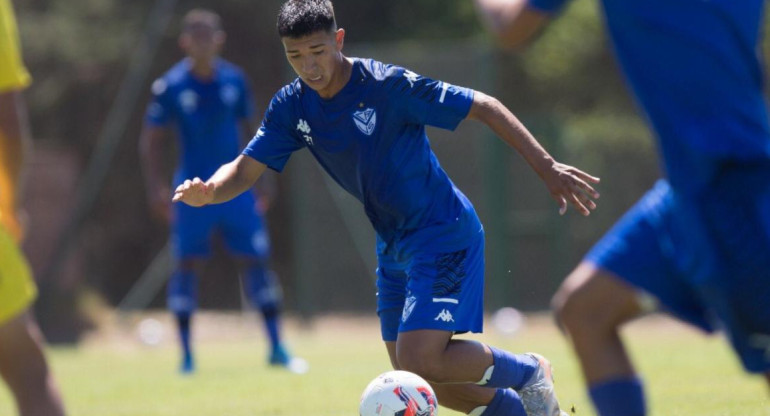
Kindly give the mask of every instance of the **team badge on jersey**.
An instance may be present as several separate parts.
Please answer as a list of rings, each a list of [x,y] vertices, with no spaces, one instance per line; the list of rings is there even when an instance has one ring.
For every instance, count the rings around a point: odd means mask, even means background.
[[[190,89],[186,89],[180,93],[178,98],[180,106],[182,107],[183,111],[187,113],[191,113],[195,111],[197,107],[198,101],[198,97],[196,93]]]
[[[368,108],[363,110],[357,111],[353,113],[353,117],[356,127],[363,133],[367,135],[371,135],[375,129],[376,123],[376,112],[373,108]]]
[[[239,98],[240,94],[236,86],[230,84],[226,84],[221,88],[219,92],[220,98],[225,105],[231,106],[235,104]]]

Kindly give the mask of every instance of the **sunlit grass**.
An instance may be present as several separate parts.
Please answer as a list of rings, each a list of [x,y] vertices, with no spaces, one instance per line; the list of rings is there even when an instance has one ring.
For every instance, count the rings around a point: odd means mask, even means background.
[[[136,316],[121,325],[112,323],[77,347],[54,347],[49,350],[49,356],[71,416],[208,416],[213,415],[242,416],[305,415],[309,416],[356,415],[360,393],[369,380],[390,366],[380,340],[377,321],[371,318],[339,317],[319,319],[310,327],[301,327],[292,322],[287,329],[287,337],[294,352],[310,361],[311,371],[303,376],[267,366],[265,344],[256,318],[249,315],[206,315],[197,320],[195,330],[199,369],[193,376],[181,376],[176,372],[177,352],[170,323],[165,315],[155,315],[165,326],[164,339],[156,346],[143,345],[136,335]],[[626,331],[635,360],[645,376],[653,416],[757,416],[770,414],[769,396],[762,380],[744,374],[724,341],[718,337],[707,337],[667,320],[649,319],[635,324]],[[504,337],[490,327],[487,334],[477,338],[516,352],[537,351],[551,358],[555,368],[559,398],[568,407],[574,404],[578,415],[594,415],[587,400],[577,366],[565,341],[546,317],[532,317],[514,337]],[[0,415],[13,415],[13,406],[7,391],[0,388]],[[441,415],[459,415],[442,407]]]

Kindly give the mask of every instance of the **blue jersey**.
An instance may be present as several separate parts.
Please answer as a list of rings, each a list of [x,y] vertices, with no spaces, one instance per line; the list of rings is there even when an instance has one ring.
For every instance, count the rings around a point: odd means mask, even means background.
[[[249,87],[241,70],[229,62],[219,59],[215,63],[214,76],[212,80],[201,81],[192,74],[190,60],[185,58],[152,84],[153,99],[147,110],[146,119],[149,124],[155,126],[166,126],[173,123],[179,139],[180,158],[175,175],[175,185],[188,178],[197,177],[208,178],[222,165],[231,161],[239,154],[241,147],[241,130],[240,122],[251,117],[253,112],[253,104]]]
[[[377,232],[380,254],[398,257],[412,253],[416,247],[455,250],[466,247],[471,238],[479,233],[481,226],[470,202],[454,185],[441,167],[430,147],[425,131],[426,124],[452,130],[467,116],[474,98],[472,90],[423,77],[403,68],[367,59],[353,59],[351,79],[332,99],[324,99],[299,79],[282,88],[273,98],[258,132],[243,153],[278,171],[282,170],[292,152],[306,147],[331,177],[343,188],[363,203],[366,214]]]
[[[618,59],[630,85],[656,132],[666,171],[673,188],[688,193],[697,193],[710,183],[724,161],[756,161],[770,158],[770,130],[762,88],[763,78],[759,58],[758,43],[764,0],[603,0],[607,24]],[[556,11],[567,0],[529,0],[532,7],[546,11]]]

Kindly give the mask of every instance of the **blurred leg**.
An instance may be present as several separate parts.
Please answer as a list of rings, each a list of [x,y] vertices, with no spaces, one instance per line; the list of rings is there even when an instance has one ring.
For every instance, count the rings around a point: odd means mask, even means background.
[[[642,309],[638,301],[638,293],[629,286],[613,276],[589,263],[584,262],[566,279],[554,298],[554,307],[559,321],[567,333],[580,362],[583,372],[600,415],[644,415],[644,401],[641,386],[619,334],[619,328],[625,323],[641,314]]]
[[[0,373],[14,395],[21,416],[60,416],[64,415],[63,405],[55,382],[50,372],[44,355],[42,335],[33,319],[26,312],[0,326]]]
[[[289,357],[281,343],[280,324],[280,318],[282,303],[282,290],[274,273],[266,267],[266,263],[263,259],[240,260],[239,265],[243,279],[245,292],[251,304],[261,312],[264,321],[266,333],[268,337],[271,354],[271,364],[288,364]]]
[[[167,289],[167,307],[174,314],[176,319],[182,356],[180,367],[180,373],[192,373],[195,369],[194,355],[192,351],[191,328],[193,315],[197,307],[197,293],[198,277],[204,265],[202,260],[193,260],[189,259],[181,262],[169,281]]]

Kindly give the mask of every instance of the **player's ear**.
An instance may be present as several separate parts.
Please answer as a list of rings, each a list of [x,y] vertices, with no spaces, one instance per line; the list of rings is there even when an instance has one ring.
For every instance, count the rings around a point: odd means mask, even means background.
[[[341,28],[335,32],[335,36],[336,46],[337,50],[340,51],[342,50],[344,44],[345,30]]]

